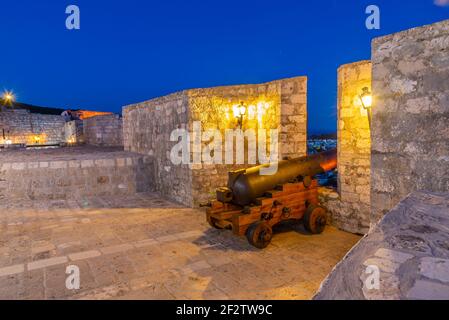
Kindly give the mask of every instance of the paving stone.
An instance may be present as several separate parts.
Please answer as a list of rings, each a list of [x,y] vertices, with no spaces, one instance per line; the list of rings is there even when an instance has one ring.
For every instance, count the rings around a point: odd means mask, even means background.
[[[121,245],[116,245],[103,248],[100,249],[103,254],[112,254],[116,253],[130,250],[134,248],[133,245],[129,244],[119,244]]]
[[[68,256],[70,260],[74,261],[83,260],[100,256],[102,254],[97,250],[89,250],[91,251],[87,251],[70,254]]]
[[[442,259],[431,257],[425,257],[420,260],[419,270],[420,274],[430,279],[437,280],[443,282],[449,283],[449,259]]]
[[[392,250],[383,248],[381,248],[376,251],[375,256],[381,258],[389,260],[394,263],[401,264],[414,257],[413,255],[401,252],[396,250]]]
[[[85,198],[81,201],[47,200],[22,201],[20,205],[10,202],[6,211],[6,202],[0,202],[0,223],[6,230],[1,233],[2,241],[7,240],[9,257],[5,260],[0,259],[0,269],[14,265],[28,263],[32,247],[56,246],[57,257],[30,262],[28,270],[16,269],[19,273],[0,278],[0,288],[6,287],[6,291],[0,290],[0,298],[75,299],[157,299],[162,298],[219,299],[240,298],[248,299],[284,297],[290,299],[311,297],[326,275],[360,237],[329,227],[318,237],[313,237],[293,231],[275,235],[276,243],[264,250],[254,250],[244,238],[234,236],[232,232],[208,229],[203,212],[196,209],[184,208],[162,199],[157,194],[139,194],[125,197],[102,196]],[[65,264],[71,263],[80,267],[82,292],[73,292],[65,289]],[[282,277],[290,269],[309,278],[306,286],[304,279]],[[24,282],[20,280],[31,272],[38,276]],[[4,222],[23,222],[22,226],[7,226]],[[80,223],[86,216],[95,217],[90,223]],[[248,268],[258,275],[246,276]],[[280,275],[274,274],[272,270],[281,270]],[[307,252],[308,259],[304,259],[303,252]],[[60,219],[68,219],[64,224]],[[158,237],[165,241],[157,241]]]
[[[36,254],[44,252],[51,251],[55,249],[55,246],[53,244],[49,244],[44,246],[34,247],[31,249],[31,253],[33,254]]]
[[[194,263],[193,263],[186,266],[187,267],[182,268],[182,272],[185,273],[190,273],[201,270],[210,268],[212,266],[205,261],[199,261]]]
[[[156,240],[152,239],[146,239],[144,240],[138,241],[134,243],[134,245],[137,249],[138,248],[149,246],[156,245],[159,243]]]
[[[57,257],[46,259],[44,259],[28,263],[26,268],[30,271],[47,267],[66,263],[68,260],[66,256],[61,256],[63,257]]]
[[[399,268],[400,264],[395,263],[390,260],[386,259],[378,258],[371,258],[366,260],[363,264],[365,266],[373,265],[378,267],[381,271],[388,273],[393,273]]]
[[[417,280],[414,285],[407,294],[408,299],[425,300],[449,300],[449,286],[434,282],[427,281],[421,280]]]
[[[158,237],[154,240],[157,240],[159,242],[166,242],[173,241],[179,239],[175,236],[177,235],[168,235],[166,236]]]
[[[24,265],[22,264],[18,264],[20,265],[16,265],[0,268],[0,277],[16,274],[24,272]]]

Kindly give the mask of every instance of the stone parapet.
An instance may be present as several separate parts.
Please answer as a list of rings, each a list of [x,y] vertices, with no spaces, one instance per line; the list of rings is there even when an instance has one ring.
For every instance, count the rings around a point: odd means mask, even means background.
[[[373,79],[374,105],[373,109],[371,199],[372,223],[376,222],[402,199],[414,190],[424,190],[438,192],[449,192],[449,186],[449,19],[435,24],[409,30],[373,40],[372,45]]]
[[[294,78],[279,80],[263,84],[229,86],[181,91],[167,96],[123,107],[124,125],[124,141],[125,149],[154,157],[156,185],[161,193],[171,199],[189,206],[196,205],[213,197],[216,188],[227,184],[228,171],[253,166],[245,155],[245,164],[224,164],[224,153],[220,163],[207,164],[203,163],[174,165],[170,159],[170,151],[177,142],[170,141],[170,134],[176,129],[185,129],[192,133],[194,123],[200,123],[203,130],[219,130],[223,137],[226,129],[238,129],[238,123],[233,113],[233,106],[243,103],[247,109],[242,124],[242,130],[253,129],[257,132],[261,129],[266,129],[268,137],[270,129],[279,129],[279,157],[298,157],[306,154],[307,125],[307,77]],[[202,150],[213,142],[206,139],[202,144]],[[245,154],[248,150],[248,145],[245,145]],[[236,155],[234,147],[234,160]]]

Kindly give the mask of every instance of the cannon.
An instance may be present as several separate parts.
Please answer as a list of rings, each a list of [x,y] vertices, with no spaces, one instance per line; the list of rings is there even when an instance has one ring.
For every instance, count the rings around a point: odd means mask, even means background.
[[[323,233],[327,220],[327,214],[325,209],[318,204],[318,182],[314,177],[318,174],[333,170],[337,164],[337,153],[335,149],[324,152],[299,158],[282,160],[277,163],[277,172],[272,175],[261,175],[261,169],[269,165],[261,165],[246,169],[229,172],[228,183],[227,187],[221,187],[216,190],[216,199],[206,204],[207,208],[206,213],[207,222],[213,227],[219,229],[231,229],[234,234],[247,237],[250,244],[261,249],[265,248],[271,241],[273,235],[272,226],[284,221],[302,221],[306,230],[313,234]]]

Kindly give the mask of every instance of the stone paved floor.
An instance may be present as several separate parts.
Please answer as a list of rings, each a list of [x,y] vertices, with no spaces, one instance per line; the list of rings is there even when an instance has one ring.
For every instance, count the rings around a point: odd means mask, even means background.
[[[8,150],[0,149],[0,160],[3,163],[18,162],[31,162],[54,161],[59,161],[82,160],[87,159],[91,160],[109,158],[109,157],[128,156],[133,153],[124,151],[122,147],[99,147],[84,145],[86,146],[81,146],[58,148],[39,148],[22,150],[24,149],[14,150],[15,149]]]
[[[321,235],[312,236],[305,233],[300,225],[293,227],[281,227],[268,248],[262,251],[252,248],[245,239],[233,236],[230,231],[211,229],[205,221],[204,214],[201,210],[184,208],[164,200],[153,194],[141,194],[125,198],[100,197],[80,200],[33,202],[1,202],[0,207],[0,298],[5,299],[249,299],[310,299],[322,281],[335,265],[358,240],[358,236],[342,232],[330,227]],[[69,264],[79,266],[81,278],[81,289],[73,291],[66,289],[66,268]]]

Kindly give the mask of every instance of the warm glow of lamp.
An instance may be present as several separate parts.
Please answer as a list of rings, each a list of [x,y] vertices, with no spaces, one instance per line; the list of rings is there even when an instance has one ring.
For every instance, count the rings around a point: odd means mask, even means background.
[[[238,126],[239,126],[241,130],[243,126],[243,118],[246,113],[246,107],[245,107],[243,102],[242,102],[238,105],[234,105],[233,108],[234,117],[238,119]]]
[[[38,135],[34,136],[34,140],[35,144],[39,144],[41,140],[40,136],[36,136]]]
[[[259,100],[258,102],[254,102],[251,104],[247,105],[243,102],[238,103],[240,104],[235,104],[229,107],[222,107],[225,112],[225,116],[228,121],[230,116],[237,120],[238,128],[242,129],[244,121],[247,120],[249,125],[254,125],[253,120],[257,121],[260,129],[263,126],[264,118],[269,112],[269,108],[271,107],[271,103],[264,101]]]
[[[362,93],[360,96],[361,101],[364,108],[367,109],[372,107],[372,95],[369,89],[370,88],[365,87],[362,89]]]
[[[232,108],[233,114],[235,118],[238,118],[239,116],[239,105],[233,105]]]
[[[371,93],[369,88],[368,87],[364,87],[360,96],[359,97],[361,101],[364,110],[365,109],[367,112],[369,125],[371,128],[371,110],[373,101],[372,97],[372,93]]]
[[[12,104],[15,100],[15,96],[12,91],[5,91],[2,96],[2,98],[5,104]]]
[[[5,144],[7,145],[11,145],[12,143],[12,141],[10,140],[5,140]]]
[[[369,95],[362,97],[362,99],[363,103],[366,108],[370,108],[372,105],[372,96],[370,95]]]
[[[249,105],[248,108],[248,118],[249,120],[253,120],[255,118],[256,114],[256,106],[254,105]]]

